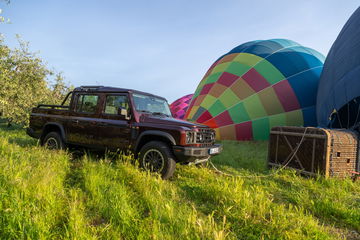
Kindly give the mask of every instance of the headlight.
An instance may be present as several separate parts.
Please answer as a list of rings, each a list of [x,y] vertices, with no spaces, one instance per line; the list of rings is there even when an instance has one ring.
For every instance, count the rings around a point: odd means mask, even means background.
[[[191,132],[187,132],[186,135],[186,143],[190,143],[191,141]]]
[[[188,144],[195,143],[195,132],[189,131],[187,132],[186,133],[186,143]]]

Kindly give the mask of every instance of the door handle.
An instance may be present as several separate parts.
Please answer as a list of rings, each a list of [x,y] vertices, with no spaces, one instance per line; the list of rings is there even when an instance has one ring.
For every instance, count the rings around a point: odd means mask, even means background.
[[[108,123],[102,123],[104,122],[98,124],[101,126],[108,126]]]
[[[79,120],[73,120],[70,122],[78,124],[79,122]]]

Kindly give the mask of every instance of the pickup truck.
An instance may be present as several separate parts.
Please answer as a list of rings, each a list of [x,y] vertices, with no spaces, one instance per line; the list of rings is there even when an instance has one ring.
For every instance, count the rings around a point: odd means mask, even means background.
[[[63,149],[69,147],[116,151],[131,152],[139,162],[140,167],[146,170],[159,173],[163,179],[168,179],[174,174],[176,163],[204,164],[212,156],[218,154],[222,151],[222,146],[215,143],[215,131],[206,126],[173,118],[166,99],[155,95],[134,90],[100,86],[82,86],[75,89],[67,95],[61,105],[39,105],[33,109],[30,118],[30,123],[27,134],[40,140],[40,144],[50,149]]]

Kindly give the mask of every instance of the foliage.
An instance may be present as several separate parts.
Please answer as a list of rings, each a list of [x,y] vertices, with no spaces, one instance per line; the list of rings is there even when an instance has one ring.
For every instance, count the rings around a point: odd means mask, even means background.
[[[10,23],[10,19],[7,18],[2,15],[3,11],[2,12],[2,8],[0,8],[0,23],[5,23],[3,22]],[[4,3],[8,4],[10,3],[10,0],[2,0],[2,2],[6,2]]]
[[[116,159],[106,156],[99,159],[90,154],[79,158],[72,158],[69,153],[49,151],[37,146],[37,142],[24,134],[22,129],[15,127],[7,128],[0,124],[0,223],[0,235],[6,239],[36,239],[41,238],[70,239],[339,239],[343,238],[356,239],[360,230],[360,183],[346,180],[301,177],[289,170],[264,178],[227,177],[216,174],[212,169],[179,165],[172,180],[164,181],[158,177],[140,171],[132,165],[122,156]],[[265,167],[267,142],[249,143],[224,142],[225,152],[213,159],[214,164],[221,170],[244,176],[265,175],[271,173]]]
[[[55,84],[51,85],[51,79],[54,75],[53,71],[49,70],[44,62],[37,54],[30,51],[27,42],[23,42],[18,35],[19,48],[11,49],[4,44],[4,40],[0,38],[0,112],[4,117],[8,119],[9,123],[16,123],[27,124],[32,107],[34,107],[40,103],[59,103],[62,99],[65,93],[69,89],[64,83],[62,74],[60,73],[55,74],[54,83]]]
[[[61,72],[55,74],[55,78],[54,80],[50,82],[51,93],[51,97],[47,99],[49,105],[50,104],[60,104],[63,100],[65,95],[71,91],[74,87],[70,85],[70,86],[65,83],[63,74]]]

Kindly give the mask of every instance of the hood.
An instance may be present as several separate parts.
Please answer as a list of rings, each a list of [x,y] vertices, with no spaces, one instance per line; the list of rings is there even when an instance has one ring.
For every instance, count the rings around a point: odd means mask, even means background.
[[[200,124],[190,122],[182,120],[169,117],[160,116],[148,115],[143,114],[140,119],[141,122],[148,123],[161,124],[166,125],[170,125],[175,126],[192,128],[196,127],[201,128],[208,128],[208,126]]]

